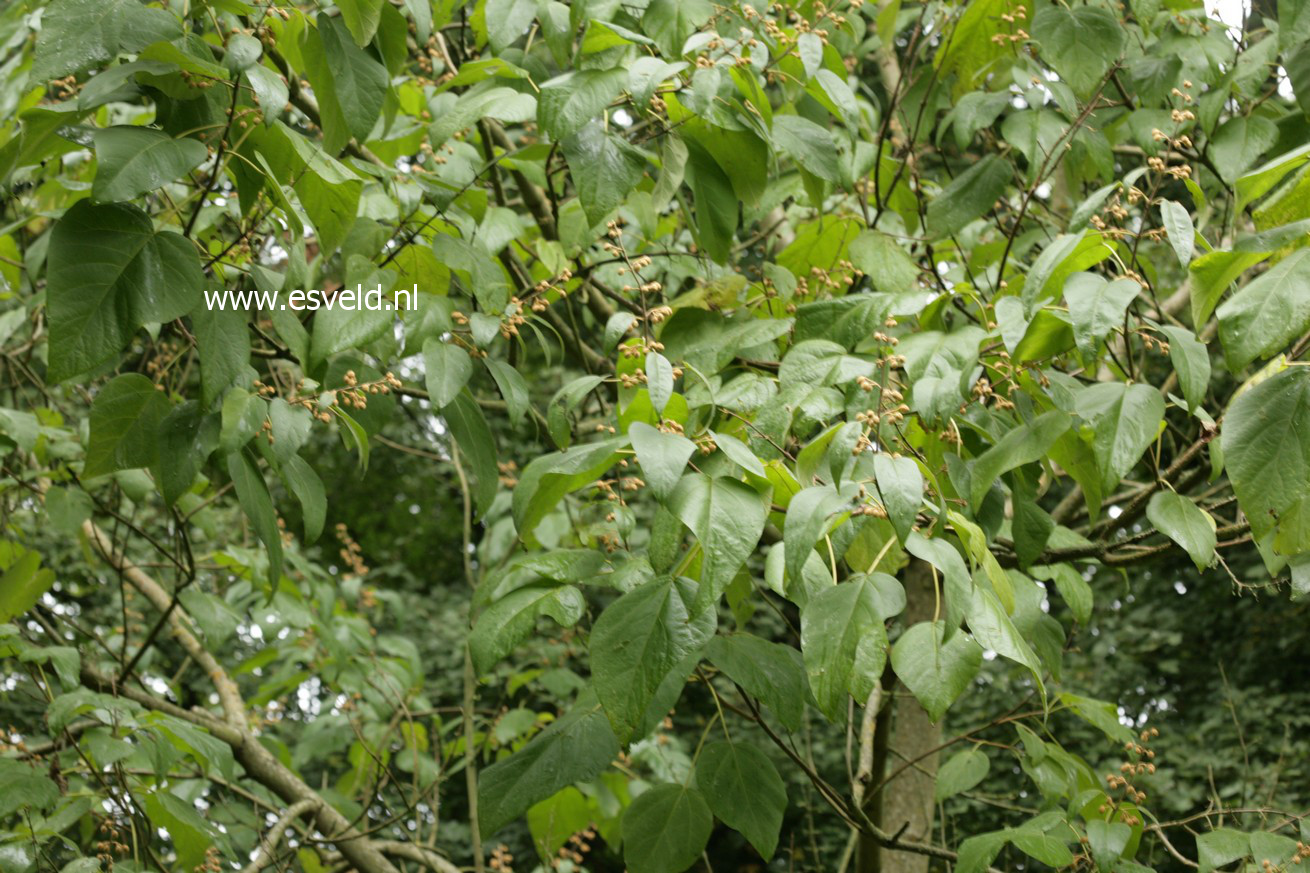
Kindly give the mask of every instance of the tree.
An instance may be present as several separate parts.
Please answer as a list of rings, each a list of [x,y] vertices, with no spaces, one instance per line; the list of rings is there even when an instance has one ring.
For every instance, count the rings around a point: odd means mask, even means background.
[[[771,3],[356,0],[298,6],[25,0],[0,11],[7,54],[0,146],[5,539],[0,544],[0,634],[8,744],[0,753],[0,865],[6,870],[510,869],[512,865],[664,873],[699,867],[883,871],[1285,869],[1305,857],[1304,694],[1294,685],[1310,578],[1310,258],[1308,16],[1294,1],[1249,16],[1240,32],[1210,18],[1200,2]],[[1275,627],[1284,645],[1228,657],[1221,696],[1176,665],[1237,629]],[[1197,737],[1231,721],[1240,750],[1158,735],[1157,676]],[[1177,655],[1147,669],[1116,654],[1143,634]],[[1280,726],[1247,736],[1235,701],[1244,696]]]

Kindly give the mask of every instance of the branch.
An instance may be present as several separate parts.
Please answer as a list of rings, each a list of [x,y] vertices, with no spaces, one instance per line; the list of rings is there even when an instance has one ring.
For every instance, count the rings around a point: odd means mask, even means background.
[[[259,851],[255,859],[242,869],[241,873],[257,873],[273,863],[277,844],[285,832],[298,817],[316,808],[322,802],[315,798],[308,798],[292,804],[269,830],[261,837]]]
[[[191,619],[177,606],[169,593],[157,582],[116,549],[106,534],[90,519],[82,524],[82,532],[109,564],[122,574],[127,581],[159,610],[166,615],[174,637],[193,660],[203,668],[215,686],[227,723],[243,731],[246,719],[246,707],[236,684],[214,657],[200,642],[191,629]]]

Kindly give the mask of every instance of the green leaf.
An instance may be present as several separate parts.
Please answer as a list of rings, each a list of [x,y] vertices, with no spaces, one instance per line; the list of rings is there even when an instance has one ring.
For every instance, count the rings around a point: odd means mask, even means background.
[[[323,132],[323,146],[330,153],[337,154],[352,137],[362,143],[368,138],[382,111],[390,85],[387,69],[357,45],[341,19],[319,14],[314,28],[305,28],[300,42],[306,73],[318,101]]]
[[[533,805],[575,782],[587,782],[599,776],[619,754],[620,746],[603,711],[587,694],[565,715],[554,722],[515,753],[494,763],[480,772],[478,783],[479,822],[484,834],[489,837],[525,812]]]
[[[250,332],[245,311],[220,307],[214,308],[202,307],[193,312],[192,318],[201,370],[201,403],[206,409],[212,408],[216,400],[233,384],[244,383],[243,387],[249,387],[252,372],[249,365],[251,350]]]
[[[989,761],[985,753],[976,748],[958,753],[942,764],[938,771],[935,788],[935,800],[939,803],[948,798],[970,790],[982,782],[989,770]]]
[[[624,813],[622,825],[624,861],[631,873],[680,873],[694,864],[700,857],[708,841],[713,828],[713,816],[700,791],[683,785],[666,783],[652,787],[637,797]]]
[[[1076,408],[1079,415],[1092,426],[1092,447],[1102,478],[1103,489],[1107,492],[1133,468],[1148,446],[1157,438],[1165,409],[1164,400],[1155,388],[1142,384],[1127,385],[1119,382],[1102,382],[1084,388],[1077,397]]]
[[[354,40],[355,44],[362,48],[370,42],[377,31],[381,19],[383,0],[336,0],[336,4],[341,13],[341,17]]]
[[[889,519],[899,538],[904,542],[912,527],[923,502],[924,481],[917,462],[906,456],[893,456],[885,452],[874,454],[873,464],[878,490]]]
[[[641,20],[644,32],[656,42],[665,56],[672,58],[680,57],[684,45],[689,36],[707,22],[714,13],[714,8],[708,0],[652,0],[647,6]]]
[[[1203,407],[1211,376],[1211,364],[1207,346],[1198,340],[1193,333],[1184,327],[1162,326],[1161,330],[1168,338],[1170,358],[1178,377],[1189,410],[1193,412]]]
[[[836,142],[828,129],[798,115],[778,115],[774,120],[772,131],[773,140],[776,145],[791,156],[797,167],[830,182],[840,182],[843,175]]]
[[[553,140],[562,141],[580,131],[618,96],[628,82],[628,72],[624,69],[617,68],[604,70],[577,70],[568,72],[541,85],[537,106],[538,124]],[[619,162],[628,160],[627,151],[616,145],[611,145],[613,159]],[[598,128],[591,136],[605,133]],[[596,143],[589,148],[599,148],[600,144]]]
[[[1050,5],[1040,7],[1032,21],[1032,36],[1042,47],[1041,57],[1082,97],[1090,96],[1124,49],[1126,32],[1112,13],[1100,6],[1082,6],[1071,9]]]
[[[458,448],[464,461],[468,463],[474,478],[473,497],[479,516],[485,516],[490,509],[499,484],[499,475],[495,439],[478,404],[465,389],[441,412],[451,437]]]
[[[1310,430],[1310,367],[1294,366],[1277,373],[1241,393],[1226,413],[1221,434],[1221,445],[1229,480],[1257,540],[1274,530],[1283,516],[1293,510],[1310,490],[1310,441],[1304,437]],[[1310,549],[1310,543],[1304,543],[1301,550]]]
[[[587,828],[592,820],[594,807],[577,788],[570,786],[531,807],[527,813],[529,829],[539,856],[544,859],[548,859],[567,843],[572,835]]]
[[[51,234],[48,258],[47,305],[50,331],[48,379],[57,383],[106,363],[127,344],[136,330],[148,323],[161,323],[181,317],[199,302],[204,281],[196,248],[178,233],[156,232],[150,218],[141,210],[125,204],[101,205],[80,201],[63,214]]]
[[[1209,149],[1219,174],[1225,183],[1231,186],[1236,182],[1237,178],[1277,141],[1278,129],[1270,119],[1254,115],[1247,117],[1239,115],[1228,120],[1216,131],[1209,144]]]
[[[1132,834],[1132,827],[1122,822],[1110,822],[1098,819],[1087,821],[1086,829],[1089,847],[1093,858],[1099,869],[1107,871],[1112,870],[1115,864],[1122,856]]]
[[[1301,250],[1284,259],[1241,289],[1217,309],[1220,336],[1230,372],[1236,373],[1257,358],[1267,358],[1283,350],[1310,327],[1310,250]]]
[[[1239,210],[1252,201],[1259,198],[1272,189],[1288,173],[1310,160],[1310,144],[1305,144],[1270,160],[1263,165],[1243,175],[1236,180],[1235,186],[1238,197],[1237,206]]]
[[[1097,345],[1114,330],[1123,326],[1125,313],[1129,305],[1137,296],[1142,287],[1134,280],[1124,279],[1109,281],[1097,274],[1078,271],[1067,278],[1064,288],[1064,293],[1073,325],[1075,339],[1083,360],[1089,362],[1095,359]]]
[[[443,409],[452,403],[468,382],[474,370],[472,359],[466,349],[430,336],[424,343],[423,352],[426,385],[430,400],[436,409]]]
[[[197,402],[189,401],[173,408],[161,422],[158,430],[159,452],[154,474],[166,504],[171,505],[190,488],[202,466],[219,444],[221,421],[218,413],[207,414]]]
[[[160,425],[170,408],[165,395],[154,383],[141,374],[128,373],[111,380],[96,395],[90,414],[90,437],[82,476],[87,479],[121,470],[148,467],[158,458]]]
[[[710,430],[709,433],[717,448],[733,462],[750,474],[762,478],[766,477],[766,471],[761,461],[749,447],[738,439],[730,435]]]
[[[944,627],[942,621],[918,623],[905,630],[892,648],[891,664],[901,682],[912,692],[934,723],[939,721],[951,704],[962,694],[979,670],[982,662],[982,649],[970,636],[955,633],[949,640],[943,641]]]
[[[586,609],[586,603],[580,591],[572,585],[560,586],[530,586],[513,591],[494,603],[479,615],[469,636],[468,643],[475,669],[480,675],[486,673],[535,631],[538,617],[547,616],[564,628],[572,627],[580,620]]]
[[[695,226],[697,243],[716,261],[722,263],[727,261],[736,232],[740,205],[731,180],[717,161],[699,144],[690,141],[687,146],[688,156],[685,171],[695,204]]]
[[[667,501],[667,508],[695,534],[701,548],[701,584],[695,609],[716,603],[723,591],[756,547],[763,532],[768,512],[768,499],[747,485],[734,479],[711,477],[703,473],[691,473],[681,479]]]
[[[955,868],[955,873],[985,873],[1008,841],[1004,831],[970,836],[961,843]]]
[[[1203,570],[1213,563],[1216,543],[1216,528],[1214,519],[1189,499],[1175,492],[1165,490],[1152,495],[1145,513],[1152,525],[1184,549],[1196,565],[1198,570]]]
[[[255,461],[244,451],[235,451],[228,455],[227,468],[241,507],[256,534],[266,547],[269,559],[269,583],[272,591],[276,591],[280,580],[283,556],[281,534],[271,496],[266,483]]]
[[[994,482],[1003,474],[1023,465],[1041,461],[1055,441],[1069,429],[1071,423],[1068,414],[1054,410],[1040,415],[1031,421],[1006,431],[1003,437],[976,460],[972,466],[970,503],[977,508]]]
[[[788,506],[784,528],[785,560],[786,577],[793,582],[800,579],[803,566],[816,545],[827,533],[831,518],[836,514],[849,507],[850,500],[831,485],[819,485],[806,488],[793,496]]]
[[[790,646],[772,642],[746,633],[740,633],[727,636],[716,636],[709,643],[706,654],[711,663],[747,692],[769,707],[788,730],[794,732],[800,729],[806,698],[804,663],[799,652]]]
[[[696,781],[710,808],[723,822],[745,836],[766,862],[771,859],[776,849],[787,801],[787,790],[772,761],[756,747],[745,743],[717,742],[704,746],[696,763]]]
[[[905,543],[906,551],[936,568],[944,580],[945,620],[944,638],[949,640],[957,630],[970,602],[973,583],[969,570],[959,552],[952,544],[940,537],[926,538],[917,532],[911,532]]]
[[[853,695],[861,705],[866,702],[880,678],[886,659],[887,637],[880,609],[874,574],[858,576],[824,590],[808,601],[801,613],[801,647],[812,691],[821,712],[832,722],[845,718],[848,695]]]
[[[969,628],[980,645],[1029,669],[1045,695],[1041,679],[1041,665],[1031,648],[1023,638],[994,594],[982,587],[975,587],[968,613]]]
[[[544,516],[568,493],[593,482],[618,460],[617,451],[629,443],[625,436],[573,448],[573,450],[540,456],[526,466],[513,493],[512,510],[519,536],[531,544],[535,542],[533,532]]]
[[[1019,828],[1010,831],[1008,835],[1011,843],[1022,852],[1046,865],[1057,869],[1067,867],[1073,863],[1073,856],[1064,842],[1051,835],[1032,828]]]
[[[642,422],[634,422],[629,429],[629,434],[646,482],[655,498],[662,501],[674,490],[696,448],[693,442],[680,434],[664,432]]]
[[[685,661],[699,652],[714,633],[716,617],[713,610],[705,610],[693,619],[689,600],[695,596],[695,586],[665,577],[644,584],[623,595],[604,610],[593,626],[589,646],[595,692],[621,741],[633,739],[660,687]]]
[[[561,139],[563,150],[566,159],[588,222],[593,226],[603,221],[623,203],[643,176],[647,162],[646,156],[622,137],[608,131],[598,121],[587,121],[579,130]],[[539,107],[539,111],[544,111],[544,101]]]
[[[849,243],[848,255],[856,269],[868,277],[874,289],[880,292],[896,294],[915,290],[919,272],[918,266],[898,243],[891,237],[876,231],[869,230],[862,233]]]
[[[952,235],[988,211],[1002,194],[1011,180],[1012,169],[1007,161],[995,154],[989,154],[963,172],[933,198],[927,207],[926,226],[931,237],[938,238]]]
[[[484,358],[484,363],[491,374],[505,402],[511,424],[515,425],[519,424],[530,407],[530,397],[527,383],[518,370],[507,362],[496,358]]]
[[[650,399],[656,413],[662,417],[673,392],[674,378],[672,365],[663,355],[656,351],[651,351],[646,354],[645,365],[645,371]]]
[[[143,127],[116,126],[96,131],[94,137],[97,167],[92,189],[92,198],[101,202],[130,200],[180,178],[207,159],[207,150],[204,144],[194,139],[175,139],[162,131]]]
[[[30,84],[38,85],[112,61],[119,52],[135,52],[153,42],[175,39],[182,32],[176,16],[162,9],[147,7],[138,0],[56,0],[45,8],[36,42],[35,59],[30,74]]]
[[[280,469],[280,474],[289,491],[295,495],[302,509],[304,539],[306,543],[313,543],[321,534],[326,518],[327,500],[324,486],[320,478],[307,461],[297,455],[292,455],[285,460]]]
[[[1187,268],[1191,261],[1195,243],[1195,229],[1191,215],[1185,207],[1173,200],[1161,200],[1159,205],[1163,225],[1167,233],[1169,241],[1183,267]]]
[[[1248,835],[1232,829],[1220,827],[1196,837],[1198,868],[1198,873],[1209,873],[1219,867],[1225,866],[1248,855],[1250,850],[1250,841]]]
[[[1052,581],[1060,595],[1069,607],[1076,621],[1083,625],[1087,625],[1091,617],[1094,601],[1092,589],[1078,569],[1070,564],[1056,564],[1048,566],[1031,568],[1031,572],[1034,578]]]
[[[42,569],[40,554],[23,548],[12,542],[5,541],[8,563],[0,580],[0,623],[6,623],[31,609],[55,582],[55,574],[49,569]],[[7,794],[10,789],[6,786],[2,794]]]
[[[494,52],[499,53],[522,37],[537,14],[537,3],[533,0],[486,0],[484,10],[488,40]]]

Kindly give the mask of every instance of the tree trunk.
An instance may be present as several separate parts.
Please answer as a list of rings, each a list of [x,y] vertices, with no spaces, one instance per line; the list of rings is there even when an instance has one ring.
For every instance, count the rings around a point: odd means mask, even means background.
[[[941,727],[931,723],[925,710],[889,670],[883,681],[892,683],[893,701],[877,724],[878,740],[885,740],[885,752],[877,757],[882,766],[875,768],[874,784],[896,774],[880,790],[865,800],[870,818],[885,831],[908,842],[931,842],[935,808],[934,797],[938,758],[936,753],[929,754],[941,741]],[[933,620],[937,602],[931,567],[923,561],[913,559],[902,575],[908,604],[902,618],[905,626]],[[861,873],[927,873],[930,858],[921,854],[884,850],[873,840],[864,835],[859,842],[857,870]],[[914,761],[923,757],[908,767],[906,761]]]

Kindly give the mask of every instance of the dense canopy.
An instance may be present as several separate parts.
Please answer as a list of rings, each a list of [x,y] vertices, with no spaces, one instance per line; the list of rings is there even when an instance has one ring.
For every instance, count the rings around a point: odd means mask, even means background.
[[[0,873],[135,871],[860,871],[1289,871],[1310,856],[1310,612],[1310,3],[1260,0],[1221,21],[1198,0],[802,0],[321,0],[283,6],[249,0],[10,0],[0,18]]]

